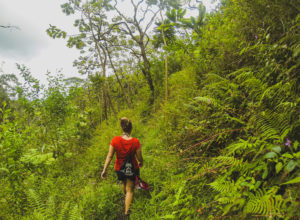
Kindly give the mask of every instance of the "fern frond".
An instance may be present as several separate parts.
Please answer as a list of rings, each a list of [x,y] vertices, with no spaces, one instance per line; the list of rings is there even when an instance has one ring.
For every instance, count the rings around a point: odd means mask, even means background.
[[[37,211],[34,211],[29,217],[25,217],[25,220],[48,220],[48,218],[47,218],[41,213]]]
[[[295,108],[297,104],[296,102],[284,101],[282,102],[273,109],[277,112],[281,112],[287,114],[290,112],[291,112],[291,110]]]
[[[240,160],[233,157],[225,156],[220,156],[213,159],[219,163],[217,166],[223,165],[227,165],[238,166],[242,164],[243,162],[243,160]]]
[[[275,139],[279,141],[283,141],[287,134],[290,132],[291,128],[287,119],[287,118],[286,114],[282,114],[270,111],[271,110],[265,110],[262,115],[256,116],[256,120],[257,128],[261,131],[261,135],[266,139]]]
[[[225,78],[224,78],[217,74],[213,73],[208,73],[206,76],[206,81],[205,79],[204,84],[209,84],[218,82],[223,81],[229,81]]]
[[[228,96],[228,95],[232,90],[236,90],[238,87],[238,85],[223,77],[217,74],[212,73],[208,73],[207,76],[206,80],[203,83],[204,86],[203,91],[206,93],[203,93],[209,96],[214,97],[215,97],[219,99],[221,97]]]
[[[253,78],[253,76],[254,76],[252,71],[237,71],[232,73],[229,75],[235,76],[235,80],[240,83],[241,83],[249,79]]]
[[[265,90],[266,86],[261,80],[253,76],[253,77],[246,80],[241,83],[248,91],[251,97],[259,99],[261,95]]]
[[[250,69],[252,68],[243,68],[230,74],[230,76],[234,76],[234,81],[239,84],[243,86],[249,93],[252,97],[256,98],[260,98],[260,97],[266,89],[267,85],[261,80],[261,73],[255,73]]]
[[[210,97],[195,97],[194,99],[199,102],[205,103],[207,104],[211,104],[216,107],[221,105],[214,99]]]
[[[78,205],[76,205],[78,204],[74,205],[70,212],[69,216],[69,220],[77,220],[81,219],[80,215],[80,211]]]
[[[47,207],[45,215],[46,215],[48,219],[53,218],[55,217],[56,213],[56,209],[55,200],[53,196],[50,196],[47,201],[46,207],[47,205]]]
[[[267,192],[263,190],[259,189],[255,194],[251,193],[249,193],[249,200],[246,205],[244,209],[244,213],[247,214],[258,214],[272,217],[279,216],[283,216],[283,211],[285,203],[281,195],[275,195],[274,189],[272,189]]]
[[[239,139],[239,141],[229,145],[226,149],[227,153],[226,156],[238,154],[243,154],[245,151],[250,152],[254,150],[255,150],[255,145],[254,143],[250,143],[249,140],[247,140]]]
[[[265,99],[271,99],[272,101],[272,105],[277,105],[281,103],[285,97],[280,90],[282,89],[282,82],[280,82],[276,84],[265,89],[262,94],[260,98],[259,105],[261,106],[264,102]]]
[[[239,75],[241,75],[245,74],[245,76],[248,75],[252,75],[250,76],[254,75],[249,73],[252,73],[252,68],[247,66],[248,67],[244,67],[233,72],[227,75],[232,78],[244,77]]]
[[[222,204],[229,204],[233,202],[231,199],[232,198],[224,197],[220,197],[222,198],[218,198],[217,201]]]
[[[41,197],[34,189],[29,189],[27,193],[27,195],[31,208],[33,208],[36,212],[44,214],[46,211],[46,206]]]
[[[64,220],[67,219],[69,208],[69,202],[65,202],[67,203],[63,204],[63,206],[59,214],[59,218],[60,220]]]
[[[179,204],[180,198],[182,193],[185,186],[185,182],[183,182],[183,183],[179,188],[175,196],[175,200],[173,204],[175,206]]]
[[[226,193],[231,191],[234,187],[234,182],[232,181],[227,181],[218,179],[213,182],[209,184],[207,185],[209,185],[216,191],[220,193]]]

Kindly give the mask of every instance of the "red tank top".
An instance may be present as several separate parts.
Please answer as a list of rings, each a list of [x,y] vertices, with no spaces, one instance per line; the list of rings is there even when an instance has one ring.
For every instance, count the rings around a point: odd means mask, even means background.
[[[116,153],[115,168],[116,171],[119,171],[121,166],[127,155],[131,155],[133,159],[133,164],[135,169],[138,169],[138,164],[135,156],[136,152],[141,146],[141,145],[138,139],[134,138],[129,139],[131,140],[126,140],[121,137],[121,136],[117,136],[113,138],[111,142],[111,146],[114,147]]]

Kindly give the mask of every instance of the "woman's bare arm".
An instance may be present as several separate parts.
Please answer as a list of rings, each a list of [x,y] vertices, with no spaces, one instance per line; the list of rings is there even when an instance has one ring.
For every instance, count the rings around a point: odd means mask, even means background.
[[[108,154],[107,155],[103,170],[101,176],[103,179],[107,176],[106,175],[107,169],[110,163],[113,158],[115,152],[114,148],[110,145]]]
[[[143,165],[142,149],[141,147],[140,147],[136,152],[136,157],[138,161],[139,167],[142,167]]]

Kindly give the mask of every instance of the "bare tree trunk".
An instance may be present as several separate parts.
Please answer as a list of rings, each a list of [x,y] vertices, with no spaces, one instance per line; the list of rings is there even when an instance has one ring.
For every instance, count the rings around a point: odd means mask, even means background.
[[[141,53],[144,65],[143,63],[143,67],[142,72],[143,73],[147,81],[151,92],[150,103],[151,104],[153,104],[154,100],[154,87],[151,75],[150,66],[150,62],[149,62],[146,54],[145,47],[143,43],[140,43]]]
[[[127,90],[129,102],[132,103],[132,95],[133,93],[131,89],[130,82],[127,77],[123,74],[123,70],[121,70],[120,73],[122,77],[122,79],[126,80],[125,81],[126,86],[127,84]]]
[[[91,104],[91,100],[90,95],[91,97],[90,92],[90,88],[89,84],[87,88],[88,90],[88,103]],[[89,121],[89,126],[91,126],[91,117],[89,113],[88,117]]]
[[[168,98],[168,56],[166,53],[165,58],[165,99],[167,102]]]
[[[127,95],[124,89],[124,87],[123,87],[118,74],[113,63],[109,52],[108,51],[108,56],[112,67],[115,74],[118,82],[120,86],[122,92],[128,107],[129,108],[131,108],[131,105]]]
[[[91,28],[92,35],[95,45],[98,55],[101,65],[102,69],[102,73],[104,82],[102,88],[103,105],[104,111],[104,118],[105,120],[108,119],[107,102],[107,98],[108,92],[106,86],[106,69],[107,55],[104,49],[105,48],[102,48],[97,39],[94,33],[93,28]],[[89,22],[91,27],[92,27],[92,24],[90,16],[88,15]],[[103,53],[103,57],[101,54],[101,49]]]
[[[105,90],[103,85],[102,90],[102,97],[103,103],[104,115],[104,119],[105,121],[108,117],[107,110],[107,102]]]
[[[109,94],[109,91],[107,91],[107,99],[110,106],[112,110],[115,117],[117,117],[117,115],[112,102]]]
[[[165,66],[165,99],[167,102],[168,98],[168,55],[166,51],[165,50],[166,54],[165,52],[165,58],[164,62]],[[165,48],[166,46],[167,48],[166,38],[165,40],[164,25],[164,19],[162,14],[162,10],[160,6],[160,14],[162,22],[163,27],[161,28],[162,36]],[[163,2],[160,3],[163,4]]]
[[[105,117],[104,118],[105,120],[108,119],[108,115],[107,106],[108,106],[107,101],[107,96],[106,81],[105,65],[106,64],[102,63],[103,79],[104,81],[102,87],[103,102],[104,114]],[[100,54],[100,51],[99,52]]]
[[[154,11],[149,8],[151,4],[148,4],[146,10],[142,9],[142,4],[145,0],[140,0],[136,3],[132,0],[131,0],[131,4],[133,7],[133,13],[130,18],[126,16],[121,12],[117,9],[118,1],[114,0],[115,4],[113,6],[118,14],[123,18],[124,22],[122,22],[123,26],[122,31],[134,41],[138,44],[140,54],[139,55],[143,61],[143,65],[141,70],[146,80],[148,85],[151,92],[150,101],[149,99],[150,104],[154,104],[155,94],[155,89],[152,78],[150,69],[151,69],[150,63],[148,60],[147,55],[146,48],[149,42],[149,37],[147,36],[147,32],[151,25],[155,20],[156,16],[159,12],[159,10]],[[149,18],[149,21],[143,23],[147,14],[148,14]],[[141,18],[138,18],[139,13],[142,13]],[[150,15],[147,13],[153,13]],[[138,34],[135,33],[137,30]]]
[[[104,120],[108,119],[107,102],[107,97],[106,80],[106,55],[104,52],[104,57],[101,56],[100,46],[97,41],[93,33],[93,37],[95,44],[99,59],[101,64],[102,70],[103,79],[104,81],[102,87],[102,96],[103,102],[104,116]]]
[[[96,94],[98,103],[99,105],[99,111],[100,115],[99,113],[100,119],[100,124],[102,121],[102,116],[101,103],[101,99],[98,93],[98,91]]]

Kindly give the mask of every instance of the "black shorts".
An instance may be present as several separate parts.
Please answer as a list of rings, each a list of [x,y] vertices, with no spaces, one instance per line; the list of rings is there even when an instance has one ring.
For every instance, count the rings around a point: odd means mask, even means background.
[[[138,169],[137,168],[134,172],[134,176],[130,177],[125,177],[124,179],[124,176],[118,171],[116,171],[118,179],[118,180],[123,181],[127,178],[133,180],[134,181],[137,175],[139,178],[140,174],[140,170]]]

